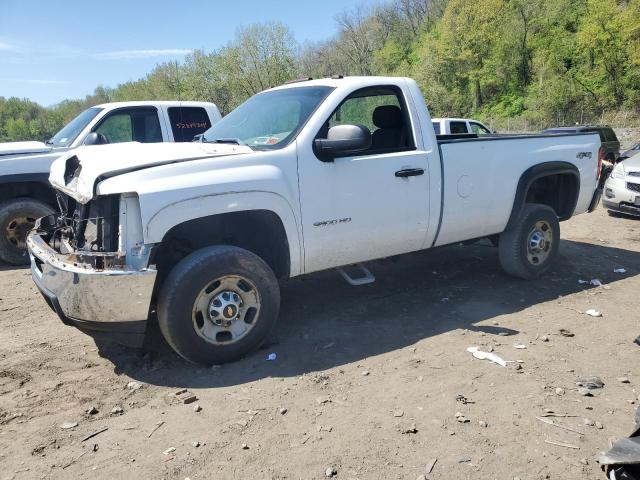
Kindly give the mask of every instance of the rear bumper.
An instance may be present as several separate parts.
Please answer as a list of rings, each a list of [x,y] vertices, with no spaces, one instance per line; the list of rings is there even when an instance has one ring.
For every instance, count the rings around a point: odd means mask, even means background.
[[[150,269],[135,271],[118,268],[97,270],[84,264],[80,264],[75,256],[60,254],[51,248],[38,233],[34,232],[29,235],[27,242],[31,261],[31,271],[33,280],[48,304],[65,324],[75,326],[86,333],[120,343],[135,346],[141,346],[144,339],[152,294],[157,271]]]

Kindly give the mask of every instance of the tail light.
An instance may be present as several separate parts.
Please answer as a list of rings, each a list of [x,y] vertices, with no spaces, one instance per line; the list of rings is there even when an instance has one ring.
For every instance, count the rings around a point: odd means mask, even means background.
[[[602,146],[600,148],[599,146],[598,157],[597,177],[597,180],[601,180],[600,179],[602,173],[602,169],[603,159],[604,154]]]

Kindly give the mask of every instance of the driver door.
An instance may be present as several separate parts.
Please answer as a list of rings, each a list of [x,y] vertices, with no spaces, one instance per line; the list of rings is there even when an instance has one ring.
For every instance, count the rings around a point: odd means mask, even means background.
[[[347,97],[328,119],[316,138],[325,138],[330,127],[342,124],[363,124],[373,132],[373,143],[369,149],[361,153],[335,158],[333,162],[322,162],[314,153],[312,145],[299,145],[299,176],[305,255],[305,271],[310,272],[413,251],[423,248],[429,220],[429,177],[427,152],[415,148],[414,130],[403,94],[397,87],[377,87],[358,90]]]

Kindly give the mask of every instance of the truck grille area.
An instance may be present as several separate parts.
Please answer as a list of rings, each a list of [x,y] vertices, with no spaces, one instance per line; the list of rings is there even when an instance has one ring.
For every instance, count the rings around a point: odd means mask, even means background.
[[[627,182],[627,187],[628,189],[636,192],[640,192],[640,184]]]
[[[114,195],[99,197],[86,204],[82,204],[57,191],[57,198],[60,212],[40,220],[36,227],[39,232],[46,235],[45,239],[50,246],[60,253],[87,253],[114,252],[118,251],[119,230],[119,195]]]

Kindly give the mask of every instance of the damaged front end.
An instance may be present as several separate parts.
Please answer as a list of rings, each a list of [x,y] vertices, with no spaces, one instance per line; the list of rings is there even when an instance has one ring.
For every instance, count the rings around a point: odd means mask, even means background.
[[[126,264],[126,255],[121,249],[119,222],[120,195],[101,196],[86,204],[82,204],[57,191],[57,197],[60,213],[41,218],[36,224],[35,231],[56,253],[64,255],[77,266],[99,270],[107,268],[124,268]]]
[[[90,334],[129,345],[140,346],[143,342],[157,270],[148,266],[150,249],[142,243],[141,225],[138,198],[134,195],[114,195],[98,196],[84,205],[63,194],[58,193],[60,213],[41,218],[27,240],[31,263],[32,278],[49,305],[66,324],[73,325]]]

